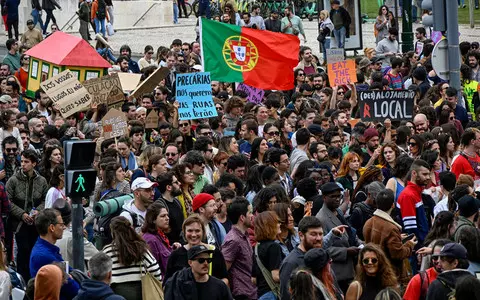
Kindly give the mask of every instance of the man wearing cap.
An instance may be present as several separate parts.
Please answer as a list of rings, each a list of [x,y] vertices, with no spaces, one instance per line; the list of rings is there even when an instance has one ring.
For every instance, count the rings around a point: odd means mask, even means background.
[[[364,137],[365,142],[367,147],[366,146],[366,151],[363,156],[363,163],[365,167],[369,167],[369,166],[378,164],[378,158],[381,152],[381,147],[379,147],[379,134],[377,129],[373,128],[369,128],[365,130]]]
[[[372,73],[376,71],[381,71],[383,62],[383,58],[378,57],[374,56],[376,57],[372,57],[370,67],[371,73]]]
[[[12,98],[8,95],[5,94],[5,95],[0,96],[0,109],[1,111],[5,111],[5,110],[9,109],[10,105],[12,101]]]
[[[346,293],[347,289],[355,274],[354,269],[355,264],[354,260],[359,251],[359,241],[354,231],[349,225],[339,207],[342,196],[342,188],[334,182],[330,182],[325,184],[321,187],[324,203],[322,207],[316,216],[321,221],[324,232],[328,232],[334,228],[342,225],[349,226],[346,230],[346,234],[341,235],[340,239],[335,240],[330,248],[328,248],[329,253],[333,261],[332,266],[336,276],[338,284],[344,293]]]
[[[34,22],[30,18],[27,22],[27,28],[28,28],[23,34],[21,38],[21,43],[28,48],[31,48],[39,43],[43,40],[43,36],[40,30],[39,30],[34,27]]]
[[[166,300],[189,300],[193,299],[204,300],[208,299],[217,300],[233,300],[232,296],[229,289],[225,283],[221,280],[209,275],[209,265],[212,260],[211,255],[214,251],[209,249],[204,245],[197,245],[190,248],[187,253],[189,268],[185,268],[181,271],[177,271],[165,284],[165,293],[164,295]]]
[[[126,218],[130,222],[137,233],[140,233],[141,228],[144,224],[147,210],[147,208],[154,200],[155,188],[158,184],[149,180],[148,178],[144,177],[137,177],[133,182],[131,186],[131,190],[133,191],[134,199],[125,202],[122,208],[123,210],[120,215]]]
[[[273,32],[281,32],[281,22],[278,18],[279,15],[277,10],[272,10],[270,14],[270,17],[266,20],[265,21],[265,29]]]
[[[454,241],[459,242],[460,233],[464,228],[472,227],[476,228],[476,224],[479,217],[480,201],[476,198],[470,195],[466,195],[458,200],[458,207],[459,215],[456,228],[454,234]]]
[[[456,283],[467,277],[475,277],[468,271],[469,263],[467,257],[467,250],[463,245],[456,243],[449,243],[442,247],[439,256],[442,273],[438,275],[437,279],[430,284],[427,295],[427,300],[446,300],[450,299],[449,296],[455,289]]]
[[[330,19],[331,19],[334,26],[333,34],[337,43],[337,48],[344,48],[345,44],[345,38],[349,38],[349,33],[351,21],[351,18],[348,12],[345,8],[340,6],[340,0],[333,0],[331,3]]]
[[[193,198],[192,203],[192,208],[193,212],[198,213],[204,225],[206,233],[207,243],[214,246],[219,249],[221,249],[221,246],[226,235],[226,231],[221,223],[214,219],[217,208],[214,196],[206,193],[199,193]]]

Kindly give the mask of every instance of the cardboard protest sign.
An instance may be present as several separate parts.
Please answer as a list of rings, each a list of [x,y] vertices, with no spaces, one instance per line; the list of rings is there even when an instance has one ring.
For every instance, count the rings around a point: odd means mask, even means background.
[[[246,92],[248,96],[247,99],[250,102],[257,104],[261,103],[265,93],[264,90],[249,86],[249,85],[243,83],[239,83],[236,89],[237,90],[241,90]]]
[[[403,90],[391,90],[381,91],[373,90],[371,91],[363,91],[358,93],[358,96],[360,108],[360,116],[363,121],[383,121],[387,118],[391,120],[411,120],[413,115],[413,108],[415,91]]]
[[[102,121],[103,135],[106,140],[111,138],[123,136],[127,134],[128,121],[124,113],[115,109],[110,109],[107,113],[103,118]]]
[[[217,116],[217,112],[212,97],[211,81],[209,72],[195,72],[197,73],[178,74],[176,80],[176,100],[180,103],[179,112],[179,120],[187,120],[213,117]]]
[[[340,62],[332,63],[328,63],[328,76],[331,87],[342,85],[346,85],[350,83],[354,84],[357,80],[356,73],[356,66],[354,60],[345,60]]]
[[[151,110],[151,112],[147,115],[145,123],[145,128],[149,129],[153,129],[158,127],[158,125],[159,119],[158,114],[155,110]]]
[[[329,49],[326,49],[327,63],[334,63],[338,62],[343,61],[345,60],[345,56],[344,49],[340,48],[333,48]]]
[[[139,83],[141,78],[141,74],[129,73],[117,72],[119,73],[116,73],[120,80],[123,91],[132,91],[137,87]]]
[[[165,67],[160,67],[162,68],[159,68],[154,72],[146,79],[132,92],[132,96],[136,98],[141,97],[143,94],[152,92],[155,87],[160,83],[160,81],[167,77],[169,75],[170,71],[169,69]]]
[[[123,92],[120,80],[117,73],[113,73],[110,75],[106,75],[100,78],[95,78],[84,81],[83,85],[92,96],[93,97],[91,105],[97,105],[103,103],[110,105],[118,102],[122,102],[125,98]]]
[[[77,112],[88,109],[93,98],[78,80],[76,75],[67,69],[59,74],[40,83],[41,87],[54,103],[59,110],[63,118],[65,118]]]

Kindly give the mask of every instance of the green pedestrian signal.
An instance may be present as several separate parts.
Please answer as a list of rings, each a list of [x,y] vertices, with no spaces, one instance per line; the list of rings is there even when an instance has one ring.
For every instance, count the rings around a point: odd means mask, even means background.
[[[83,176],[81,175],[83,174],[79,174],[77,180],[74,182],[78,184],[77,187],[76,192],[78,193],[81,188],[84,193],[85,191],[85,189],[84,184],[85,180]]]

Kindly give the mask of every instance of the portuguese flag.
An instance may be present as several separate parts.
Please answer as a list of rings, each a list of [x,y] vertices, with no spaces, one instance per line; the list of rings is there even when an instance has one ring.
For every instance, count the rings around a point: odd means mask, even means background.
[[[241,27],[209,20],[202,18],[200,22],[201,30],[200,36],[204,71],[210,72],[212,80],[227,82],[243,82],[248,85],[261,89],[276,90],[289,90],[294,88],[294,69],[298,63],[298,56],[300,43],[297,36],[255,29]]]

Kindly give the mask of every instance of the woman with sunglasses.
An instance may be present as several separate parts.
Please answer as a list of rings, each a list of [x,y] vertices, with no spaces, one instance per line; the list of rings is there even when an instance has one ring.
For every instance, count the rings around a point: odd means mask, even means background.
[[[184,216],[186,218],[193,213],[192,206],[192,200],[195,195],[193,189],[193,185],[195,181],[194,175],[192,169],[192,165],[186,163],[182,163],[184,164],[179,164],[174,167],[172,171],[175,175],[179,181],[182,192],[182,194],[177,197],[181,204]]]
[[[305,73],[303,69],[302,69],[299,68],[294,70],[294,91],[293,89],[292,93],[297,92],[299,92],[300,86],[305,83]]]
[[[331,266],[332,260],[328,252],[320,248],[314,248],[309,250],[308,250],[304,257],[305,267],[310,270],[317,297],[314,299],[330,300],[343,299],[343,294],[334,277]]]
[[[266,125],[265,123],[263,135],[269,144],[275,147],[280,148],[281,136],[281,134],[278,128],[272,123],[267,123]]]
[[[410,156],[415,159],[420,157],[423,150],[423,146],[425,142],[425,140],[421,135],[417,134],[416,134],[412,136],[411,136],[408,143],[409,153]]]
[[[216,248],[212,245],[205,244],[207,234],[202,220],[198,214],[193,214],[186,218],[182,225],[182,231],[185,236],[186,244],[179,248],[173,251],[168,259],[164,281],[165,282],[178,271],[189,267],[187,255],[188,250],[193,246],[202,245],[206,246],[214,251],[211,257],[207,261],[209,265],[209,270],[208,274],[217,278],[221,279],[228,284],[227,276],[228,276],[225,260],[220,249]],[[204,263],[205,261],[200,262]]]
[[[345,300],[356,300],[361,299],[370,300],[374,300],[377,294],[382,290],[388,287],[390,287],[396,290],[398,284],[396,274],[384,252],[379,246],[369,243],[360,251],[356,272],[355,280],[351,283],[346,293]]]

